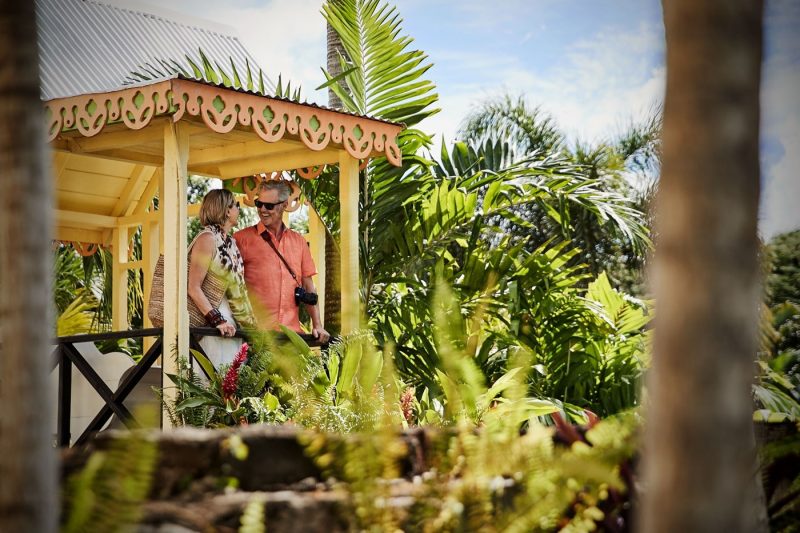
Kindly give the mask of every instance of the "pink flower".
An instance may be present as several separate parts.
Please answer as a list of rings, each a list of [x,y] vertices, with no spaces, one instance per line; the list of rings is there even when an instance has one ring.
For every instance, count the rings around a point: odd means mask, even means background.
[[[233,398],[237,390],[238,386],[239,370],[242,365],[247,359],[248,344],[244,342],[236,355],[223,380],[222,387],[222,391],[223,399],[227,401]]]
[[[406,421],[410,425],[413,421],[413,410],[414,394],[415,390],[413,387],[409,387],[401,394],[400,401],[400,405],[402,413]]]

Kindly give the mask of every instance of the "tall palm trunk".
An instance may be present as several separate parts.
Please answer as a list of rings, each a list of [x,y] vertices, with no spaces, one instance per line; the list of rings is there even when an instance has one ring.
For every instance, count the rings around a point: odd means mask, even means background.
[[[329,232],[326,236],[325,245],[325,295],[324,324],[328,331],[337,332],[341,331],[341,260],[337,243],[334,235]],[[334,77],[342,72],[338,58],[339,54],[346,55],[344,48],[338,35],[331,25],[327,23],[327,69]],[[328,104],[330,108],[342,109],[342,102],[330,87],[328,93]]]
[[[50,308],[51,266],[50,255],[52,204],[50,171],[45,143],[45,120],[40,99],[34,3],[11,0],[0,0],[0,168],[3,176],[0,198],[0,363],[0,511],[0,530],[12,532],[34,531],[43,532],[55,531],[57,522],[55,453],[52,444],[53,420],[51,416],[52,404],[48,381],[50,341],[53,331]]]
[[[751,487],[755,487],[751,388],[757,345],[759,286],[757,215],[759,199],[759,93],[762,27],[762,3],[758,0],[672,0],[663,2],[667,44],[667,83],[663,137],[663,167],[656,208],[658,239],[655,256],[654,287],[658,309],[645,450],[642,532],[751,532],[764,526],[756,523],[759,512]]]

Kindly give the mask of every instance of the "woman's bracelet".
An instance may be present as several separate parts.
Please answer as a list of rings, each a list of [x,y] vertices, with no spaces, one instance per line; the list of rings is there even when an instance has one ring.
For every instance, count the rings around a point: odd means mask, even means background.
[[[218,308],[212,308],[205,316],[206,321],[213,327],[215,327],[227,321],[225,319],[222,315]]]

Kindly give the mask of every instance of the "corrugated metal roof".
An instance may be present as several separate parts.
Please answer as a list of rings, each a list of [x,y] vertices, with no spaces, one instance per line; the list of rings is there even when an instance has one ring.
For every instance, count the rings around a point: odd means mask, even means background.
[[[219,62],[230,75],[231,58],[240,74],[246,71],[246,60],[253,71],[258,72],[257,63],[237,38],[199,25],[182,23],[163,16],[140,12],[91,0],[36,0],[36,5],[40,62],[41,95],[43,100],[121,89],[131,73],[147,63],[158,65],[158,60],[176,59],[180,64],[186,64],[184,55],[188,55],[198,62],[199,48],[213,62]],[[271,91],[274,84],[265,77]]]

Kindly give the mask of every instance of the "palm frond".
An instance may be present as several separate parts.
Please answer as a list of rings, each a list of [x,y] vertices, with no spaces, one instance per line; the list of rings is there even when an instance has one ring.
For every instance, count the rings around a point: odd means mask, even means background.
[[[232,57],[227,58],[230,65],[230,71],[217,61],[208,57],[201,47],[196,58],[188,54],[184,56],[184,64],[175,59],[156,59],[139,66],[122,81],[122,85],[127,85],[171,77],[177,75],[186,78],[211,83],[238,90],[246,91],[265,96],[274,96],[299,102],[302,98],[302,88],[298,85],[292,86],[291,81],[285,84],[279,74],[277,84],[273,87],[271,82],[259,68],[257,73],[246,58],[244,69],[240,74]]]
[[[422,51],[409,49],[414,39],[401,35],[402,18],[394,7],[379,0],[339,0],[323,4],[323,16],[340,37],[346,56],[340,54],[339,59],[342,69],[342,75],[334,76],[322,69],[327,81],[317,89],[330,87],[341,100],[348,111],[414,126],[424,119],[440,111],[432,106],[438,101],[434,84],[423,77],[432,65]]]
[[[502,140],[511,146],[516,157],[525,157],[534,152],[547,153],[561,150],[565,143],[564,135],[559,131],[552,118],[539,107],[531,107],[522,96],[514,97],[506,94],[497,98],[486,100],[480,103],[477,109],[472,112],[463,120],[458,133],[458,138],[473,143],[484,144],[488,141]]]

